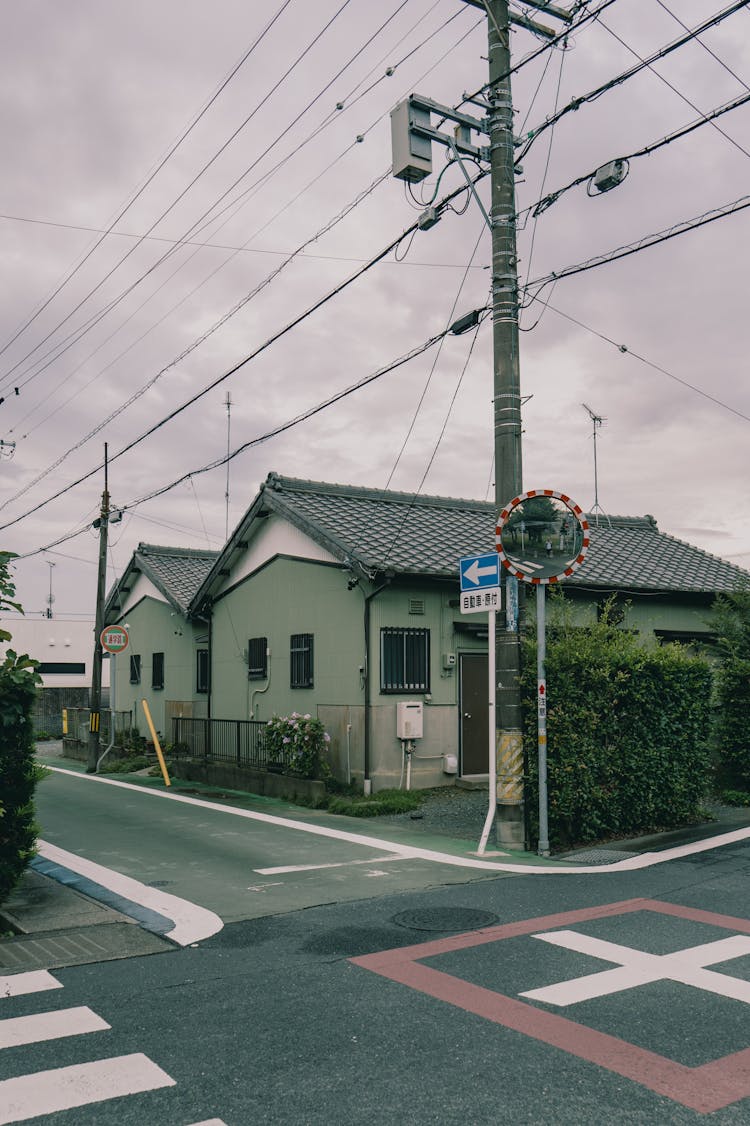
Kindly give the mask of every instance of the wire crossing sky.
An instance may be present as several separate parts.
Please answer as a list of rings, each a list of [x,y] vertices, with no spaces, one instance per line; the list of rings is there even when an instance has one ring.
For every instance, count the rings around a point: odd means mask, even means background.
[[[222,545],[226,520],[226,391],[231,392],[230,527],[237,523],[268,472],[384,488],[483,498],[492,475],[491,333],[445,335],[450,320],[488,305],[491,263],[488,231],[467,266],[482,220],[461,170],[433,145],[433,177],[409,190],[390,177],[390,109],[412,91],[480,117],[487,76],[486,19],[464,0],[318,0],[277,0],[269,7],[217,0],[210,13],[196,0],[133,1],[125,12],[85,0],[37,0],[9,8],[1,48],[0,87],[13,111],[3,120],[4,174],[0,194],[0,255],[5,297],[0,313],[0,438],[12,456],[0,459],[0,548],[28,556],[15,566],[18,595],[29,614],[45,610],[50,562],[54,560],[57,614],[93,612],[97,542],[88,528],[98,509],[104,441],[109,445],[111,502],[126,512],[112,531],[109,583],[141,540],[185,546]],[[748,4],[697,0],[593,0],[551,44],[517,27],[512,32],[513,92],[518,128],[516,202],[523,333],[521,344],[525,488],[555,487],[588,508],[593,502],[592,452],[586,402],[608,419],[598,444],[599,502],[608,514],[654,514],[661,529],[750,568],[750,498],[746,495],[749,331],[743,256],[749,233],[750,44]],[[618,157],[629,164],[624,182],[603,194],[591,188],[596,170]],[[425,231],[416,221],[433,196],[453,199]],[[75,558],[53,550],[75,535]],[[489,208],[487,176],[476,187]]]

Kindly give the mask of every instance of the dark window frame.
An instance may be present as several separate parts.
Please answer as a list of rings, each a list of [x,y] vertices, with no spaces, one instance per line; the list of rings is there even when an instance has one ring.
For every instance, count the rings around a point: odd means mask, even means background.
[[[86,673],[86,667],[85,662],[41,662],[37,670],[40,674],[47,675],[81,675]]]
[[[141,682],[142,669],[141,668],[141,654],[130,654],[130,684],[139,685]]]
[[[314,635],[310,633],[303,633],[290,636],[290,688],[314,688]]]
[[[198,648],[196,651],[196,693],[207,693],[209,689],[209,648]]]
[[[267,678],[268,672],[268,641],[267,637],[256,637],[248,639],[247,649],[248,655],[248,678],[252,680],[263,680]]]
[[[151,688],[155,690],[164,690],[164,652],[154,652],[152,655],[152,669]]]
[[[382,627],[380,631],[380,694],[413,693],[430,693],[430,655],[431,641],[429,628],[401,627]]]

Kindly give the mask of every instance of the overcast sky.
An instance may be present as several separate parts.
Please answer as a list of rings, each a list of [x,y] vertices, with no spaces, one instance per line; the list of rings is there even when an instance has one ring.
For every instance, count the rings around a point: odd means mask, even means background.
[[[443,343],[298,426],[241,453],[226,467],[193,476],[152,501],[135,502],[287,421],[415,348],[488,299],[490,240],[480,209],[463,194],[436,227],[417,235],[122,457],[117,453],[240,362],[373,258],[413,222],[435,190],[446,150],[433,146],[434,176],[408,193],[391,175],[390,109],[412,91],[453,107],[487,80],[486,19],[464,0],[213,1],[30,0],[5,7],[1,54],[3,176],[0,182],[0,396],[0,438],[16,448],[0,461],[0,547],[26,556],[15,568],[18,597],[31,615],[45,611],[51,577],[57,615],[94,613],[98,534],[91,529],[102,491],[104,442],[108,444],[110,499],[126,513],[111,531],[107,586],[120,574],[138,542],[219,549],[270,471],[317,480],[492,499],[492,323]],[[521,385],[524,398],[524,487],[563,490],[589,510],[594,502],[592,423],[584,403],[605,420],[597,436],[599,505],[609,515],[655,515],[660,529],[750,569],[748,244],[750,208],[624,258],[558,281],[521,312]],[[517,180],[520,282],[535,281],[750,196],[750,106],[745,104],[631,164],[623,184],[593,199],[582,183],[534,219],[525,208],[610,160],[632,154],[750,91],[750,13],[745,6],[703,35],[543,132],[529,150]],[[560,48],[545,51],[512,77],[517,133],[524,136],[555,112],[685,33],[671,12],[692,29],[724,8],[711,0],[617,0]],[[514,63],[544,42],[518,28],[511,39]],[[439,180],[438,200],[465,182],[455,164]],[[41,554],[38,549],[82,528],[82,533]]]

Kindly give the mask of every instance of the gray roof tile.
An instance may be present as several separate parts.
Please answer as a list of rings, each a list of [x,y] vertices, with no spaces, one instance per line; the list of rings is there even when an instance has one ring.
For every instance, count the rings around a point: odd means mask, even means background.
[[[460,557],[494,550],[495,505],[481,501],[428,496],[300,480],[270,473],[262,492],[263,504],[287,518],[345,561],[353,562],[370,572],[392,571],[403,574],[456,577]],[[706,592],[729,591],[750,583],[750,573],[702,550],[659,531],[653,517],[601,517],[591,525],[591,544],[585,563],[567,583],[572,586],[683,592]]]

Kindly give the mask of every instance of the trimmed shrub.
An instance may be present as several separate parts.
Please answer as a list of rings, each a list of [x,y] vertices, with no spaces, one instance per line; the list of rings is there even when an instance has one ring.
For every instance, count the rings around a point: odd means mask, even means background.
[[[714,747],[716,756],[719,785],[750,791],[750,734],[747,717],[750,709],[750,591],[741,591],[734,594],[718,596],[714,605],[713,625],[716,633],[720,657],[715,676],[715,696]]]
[[[552,600],[547,637],[546,675],[550,692],[547,705],[549,825],[551,845],[558,848],[610,837],[634,835],[694,821],[710,786],[711,762],[709,741],[711,677],[709,663],[672,644],[653,651],[645,650],[632,635],[612,625],[606,612],[598,624],[585,628],[571,626],[564,603],[559,596]],[[538,785],[535,636],[527,635],[522,642],[523,663],[522,684],[525,750],[527,754],[529,818],[534,838],[538,832]]]

